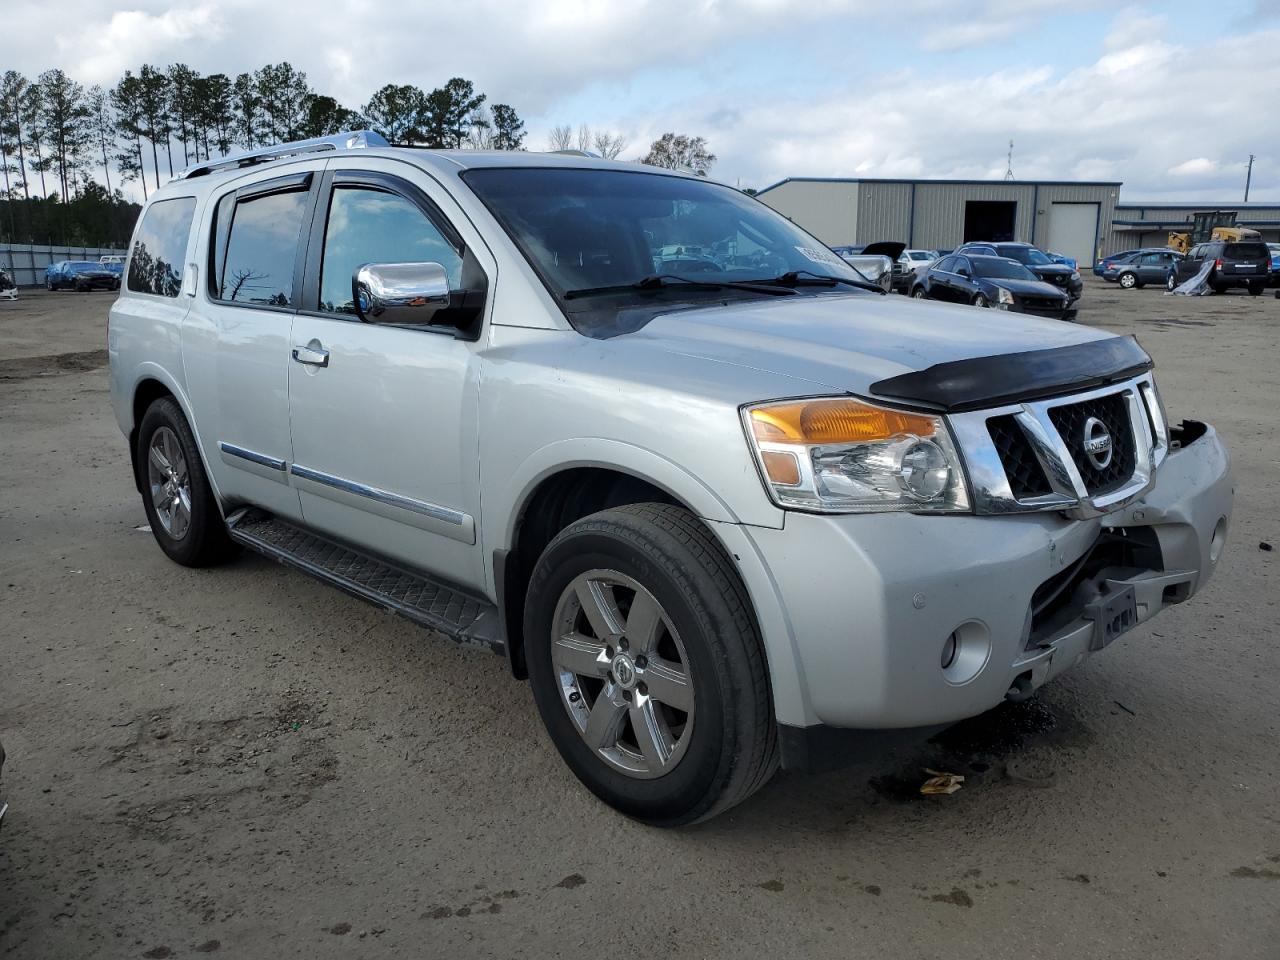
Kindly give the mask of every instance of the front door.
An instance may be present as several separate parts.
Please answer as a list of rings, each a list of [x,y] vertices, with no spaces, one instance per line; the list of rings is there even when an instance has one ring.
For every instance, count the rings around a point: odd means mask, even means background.
[[[477,236],[461,234],[453,224],[464,221],[446,192],[418,169],[395,160],[364,160],[361,171],[335,170],[328,176],[316,211],[307,258],[304,305],[294,321],[288,377],[293,460],[290,469],[308,526],[464,586],[479,587],[485,582],[477,533],[480,508],[476,419],[480,344],[450,327],[408,327],[361,322],[354,309],[351,275],[363,264],[435,261],[445,266],[452,289],[461,289],[464,267],[491,277],[496,273]]]

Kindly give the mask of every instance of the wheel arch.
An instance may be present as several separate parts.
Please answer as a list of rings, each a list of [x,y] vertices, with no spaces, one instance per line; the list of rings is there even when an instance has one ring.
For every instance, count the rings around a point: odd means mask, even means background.
[[[197,450],[211,487],[219,500],[215,477],[209,468],[197,422],[193,416],[185,393],[172,377],[160,366],[146,363],[136,374],[130,395],[130,417],[127,434],[131,466],[136,486],[141,494],[143,487],[137,452],[138,429],[147,409],[157,400],[168,397],[178,405],[196,439]]]
[[[504,620],[507,652],[513,675],[523,680],[527,675],[524,658],[523,613],[529,577],[542,551],[555,535],[579,518],[612,507],[645,502],[658,502],[679,505],[704,522],[731,555],[718,527],[739,522],[731,508],[699,479],[665,458],[628,444],[567,441],[554,444],[528,459],[509,485],[505,503],[495,504],[498,530],[492,530],[494,591]]]

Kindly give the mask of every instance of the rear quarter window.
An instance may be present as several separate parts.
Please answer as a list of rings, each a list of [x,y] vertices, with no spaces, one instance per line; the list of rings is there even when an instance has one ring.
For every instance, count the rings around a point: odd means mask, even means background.
[[[129,260],[127,287],[130,291],[168,297],[177,297],[181,289],[182,267],[195,207],[195,197],[181,197],[153,202],[146,210],[136,236]]]

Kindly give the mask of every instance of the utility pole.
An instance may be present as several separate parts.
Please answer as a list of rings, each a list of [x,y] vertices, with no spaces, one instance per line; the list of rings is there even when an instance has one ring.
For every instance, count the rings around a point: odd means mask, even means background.
[[[1248,203],[1251,181],[1251,177],[1252,167],[1255,159],[1255,155],[1251,154],[1249,155],[1244,196],[1244,202]]]
[[[1012,165],[1013,142],[1012,138],[1009,142],[1007,171],[1004,176],[1004,181],[1011,181],[1015,179]]]

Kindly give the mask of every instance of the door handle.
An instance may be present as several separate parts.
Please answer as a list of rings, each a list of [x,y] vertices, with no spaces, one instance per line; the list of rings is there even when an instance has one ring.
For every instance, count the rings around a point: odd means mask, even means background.
[[[292,357],[294,361],[302,364],[320,367],[327,367],[329,363],[329,351],[323,348],[318,341],[313,340],[307,346],[295,346],[292,350]]]

